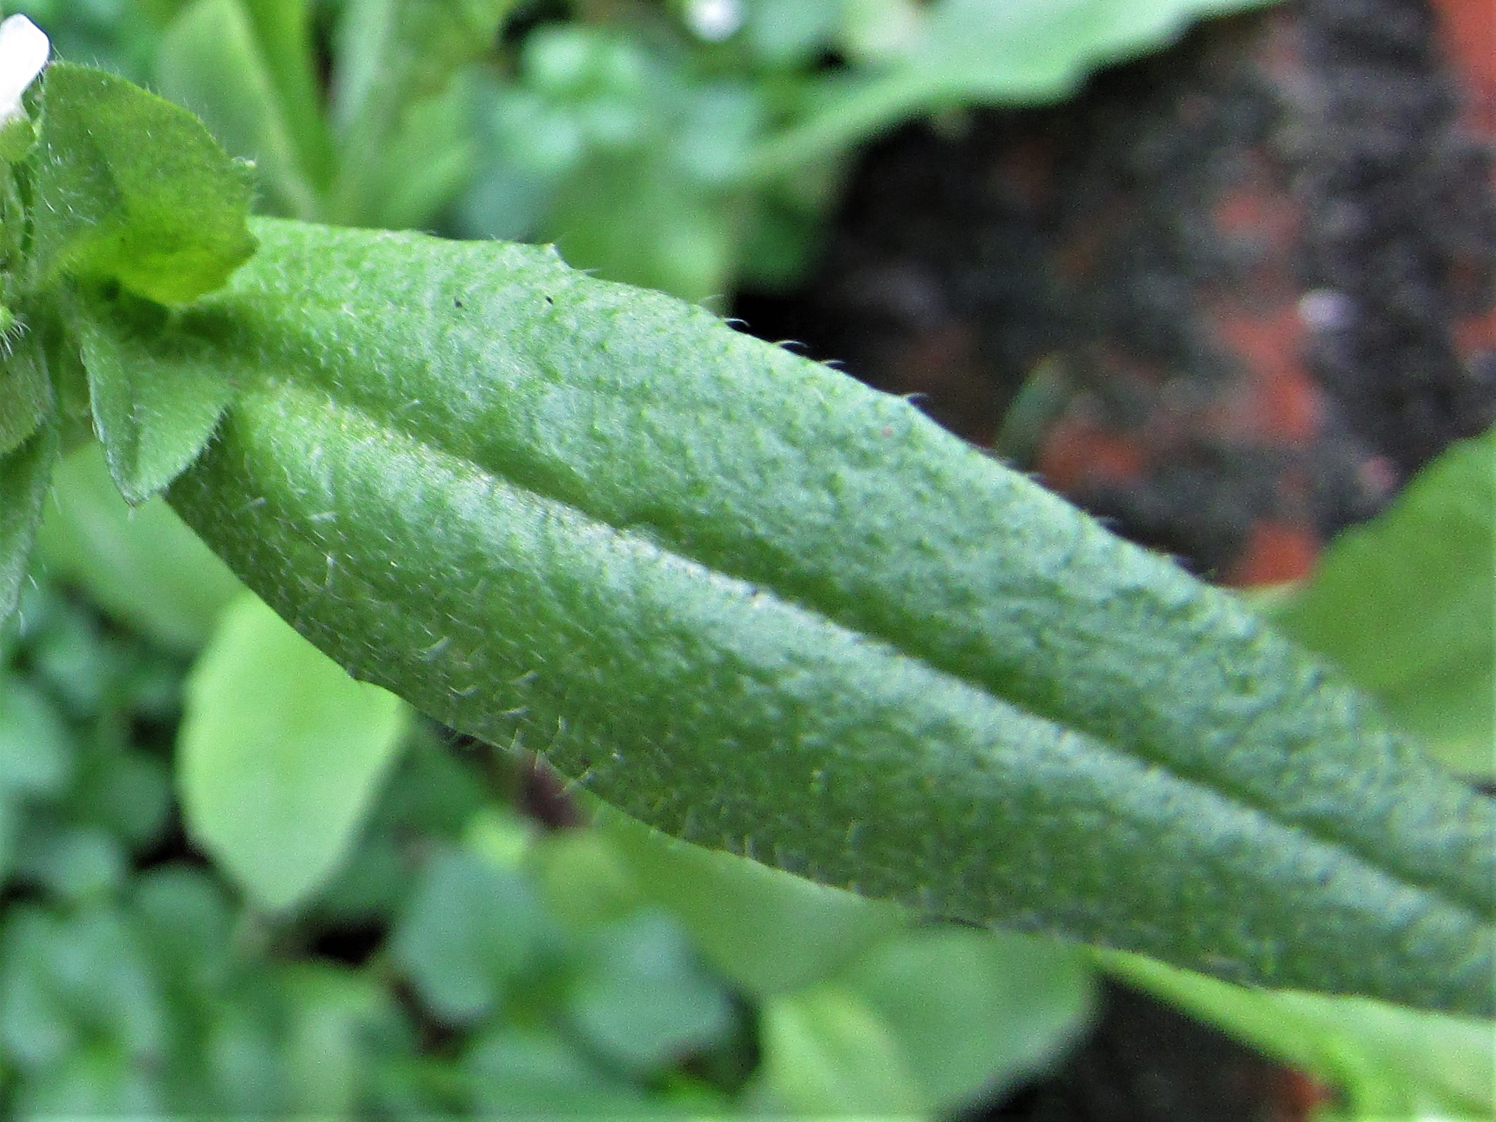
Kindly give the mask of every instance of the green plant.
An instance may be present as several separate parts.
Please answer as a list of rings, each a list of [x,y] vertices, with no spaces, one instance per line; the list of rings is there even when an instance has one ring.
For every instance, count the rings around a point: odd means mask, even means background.
[[[359,676],[389,686],[458,729],[547,753],[561,769],[638,818],[690,838],[940,915],[1051,930],[1266,984],[1368,994],[1433,1008],[1490,1014],[1492,817],[1489,804],[1434,768],[1328,668],[1273,635],[1232,599],[1117,541],[1056,499],[936,431],[911,410],[666,299],[580,277],[541,251],[246,220],[246,179],[188,115],[116,78],[59,63],[37,96],[35,147],[14,119],[3,301],[14,317],[4,378],[3,592],[13,601],[59,444],[96,429],[113,482],[134,503],[160,492],[272,605]],[[395,716],[351,740],[331,776],[300,779],[315,855],[279,870],[246,853],[219,788],[270,745],[212,729],[212,706],[232,704],[232,683],[295,663],[247,657],[293,644],[241,608],[199,668],[183,781],[203,839],[272,910],[303,900],[325,878],[390,757]],[[610,828],[645,884],[704,882],[723,894],[793,901],[795,890],[729,857],[668,848],[623,821]],[[771,1040],[835,1039],[825,1025],[876,1024],[876,979],[772,1006]],[[769,996],[794,988],[738,947],[718,959]],[[407,934],[397,950],[451,1018],[476,1017],[424,976],[420,934]],[[778,1093],[814,1103],[820,1075],[787,1070]],[[853,902],[838,935],[885,923]],[[717,915],[694,920],[699,937],[732,940]],[[508,976],[476,949],[478,976]],[[317,814],[329,788],[352,800]],[[438,886],[475,882],[452,871]]]

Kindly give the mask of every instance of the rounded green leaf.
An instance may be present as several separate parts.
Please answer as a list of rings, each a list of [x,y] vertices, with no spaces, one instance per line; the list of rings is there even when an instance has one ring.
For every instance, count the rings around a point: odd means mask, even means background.
[[[356,681],[298,635],[255,597],[246,596],[225,610],[220,629],[203,652],[187,684],[185,713],[179,736],[179,780],[188,829],[262,906],[280,910],[298,904],[324,883],[342,860],[392,761],[405,729],[405,711],[399,700],[378,687]]]
[[[545,931],[544,916],[529,884],[513,871],[495,868],[468,853],[450,853],[439,856],[426,870],[420,885],[405,907],[392,938],[393,959],[410,978],[419,996],[436,1016],[453,1025],[466,1025],[494,1012],[509,985],[529,965],[540,948]]]

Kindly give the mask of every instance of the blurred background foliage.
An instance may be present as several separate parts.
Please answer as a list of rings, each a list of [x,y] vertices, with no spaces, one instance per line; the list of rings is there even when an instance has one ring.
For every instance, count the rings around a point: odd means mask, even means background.
[[[498,750],[447,734],[380,692],[351,682],[251,597],[159,500],[128,511],[90,448],[66,462],[42,532],[42,565],[0,652],[0,1104],[13,1115],[948,1116],[993,1100],[1061,1059],[1093,1022],[1098,979],[1109,974],[1158,993],[1336,1088],[1326,1118],[1479,1113],[1490,1105],[1489,1024],[1306,995],[1256,994],[1150,963],[1029,937],[921,923],[894,909],[657,836]],[[196,109],[233,153],[256,160],[262,211],[316,221],[557,242],[571,263],[698,301],[794,282],[814,252],[854,145],[897,122],[975,104],[1063,98],[1091,67],[1166,41],[1187,18],[1245,4],[1214,0],[1055,4],[1006,0],[575,0],[37,0],[17,5],[51,33],[59,56],[112,68]],[[1381,519],[1336,546],[1313,585],[1262,600],[1287,628],[1348,668],[1465,773],[1490,775],[1491,581],[1494,435],[1456,448]],[[1389,651],[1367,603],[1404,605],[1411,639]]]

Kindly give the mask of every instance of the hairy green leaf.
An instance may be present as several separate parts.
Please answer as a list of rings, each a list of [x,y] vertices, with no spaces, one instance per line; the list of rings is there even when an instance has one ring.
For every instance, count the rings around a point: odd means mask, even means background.
[[[227,609],[221,627],[203,653],[189,681],[179,747],[181,795],[188,828],[261,904],[277,910],[295,906],[323,883],[344,856],[395,755],[404,730],[404,707],[389,693],[353,680],[250,595]]]
[[[112,476],[127,501],[138,504],[158,493],[194,459],[208,439],[234,389],[202,341],[169,331],[169,313],[158,306],[127,299],[112,301],[93,299],[79,321],[83,359],[89,381],[91,414]]]
[[[0,456],[0,624],[8,619],[15,608],[27,569],[59,445],[56,426],[48,425],[38,430],[18,447]]]
[[[196,116],[112,74],[60,62],[45,71],[35,193],[45,203],[34,210],[33,280],[45,285],[60,272],[115,280],[136,294],[164,304],[182,304],[218,287],[255,249],[246,222],[252,192],[250,170],[229,160]]]
[[[1372,703],[1238,605],[940,430],[906,403],[754,339],[669,298],[584,278],[543,250],[261,222],[264,251],[224,292],[183,313],[177,331],[218,344],[221,363],[241,388],[214,442],[170,490],[170,501],[252,587],[356,675],[388,686],[447,723],[496,743],[533,748],[623,810],[674,835],[929,912],[1116,944],[1230,976],[1464,1010],[1490,1010],[1496,856],[1494,809],[1381,724]]]
[[[0,457],[9,454],[36,432],[54,410],[54,397],[40,340],[24,329],[11,328],[11,335],[0,331]]]
[[[1455,445],[1414,479],[1390,509],[1369,524],[1348,530],[1327,548],[1309,584],[1269,612],[1270,618],[1295,639],[1335,660],[1358,684],[1375,694],[1400,724],[1427,737],[1447,762],[1463,772],[1490,776],[1496,769],[1496,428],[1481,437]]]

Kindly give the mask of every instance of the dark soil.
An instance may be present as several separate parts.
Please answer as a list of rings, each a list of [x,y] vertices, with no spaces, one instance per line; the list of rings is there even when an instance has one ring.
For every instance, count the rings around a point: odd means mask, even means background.
[[[951,430],[1012,460],[1131,537],[1218,581],[1245,584],[1302,577],[1329,536],[1380,509],[1411,474],[1453,440],[1483,432],[1496,418],[1496,59],[1465,39],[1495,21],[1465,0],[1301,0],[1260,13],[1206,24],[1169,52],[1100,74],[1078,100],[1051,109],[976,112],[954,121],[908,127],[864,152],[815,274],[794,294],[747,294],[734,310],[760,336],[793,340],[881,389],[908,394]],[[1305,1118],[1321,1089],[1149,998],[1114,986],[1094,1037],[1052,1077],[970,1117],[1041,1122],[1257,1122]]]
[[[1326,1094],[1320,1087],[1167,1006],[1121,986],[1110,985],[1105,992],[1105,1015],[1087,1042],[1067,1062],[1061,1074],[1025,1088],[1005,1101],[972,1114],[963,1122],[1074,1122],[1078,1119],[1123,1122],[1286,1122],[1303,1118]]]
[[[1300,577],[1330,534],[1377,511],[1407,477],[1452,439],[1480,432],[1496,418],[1496,332],[1479,331],[1496,294],[1496,218],[1490,151],[1462,127],[1458,88],[1443,65],[1433,16],[1423,0],[1305,0],[1257,15],[1209,23],[1168,53],[1101,74],[1080,99],[1052,109],[976,112],[944,129],[913,125],[864,154],[815,275],[797,294],[745,296],[735,311],[760,335],[800,340],[809,351],[890,392],[909,393],[952,430],[1005,455],[1134,538],[1230,584]]]

